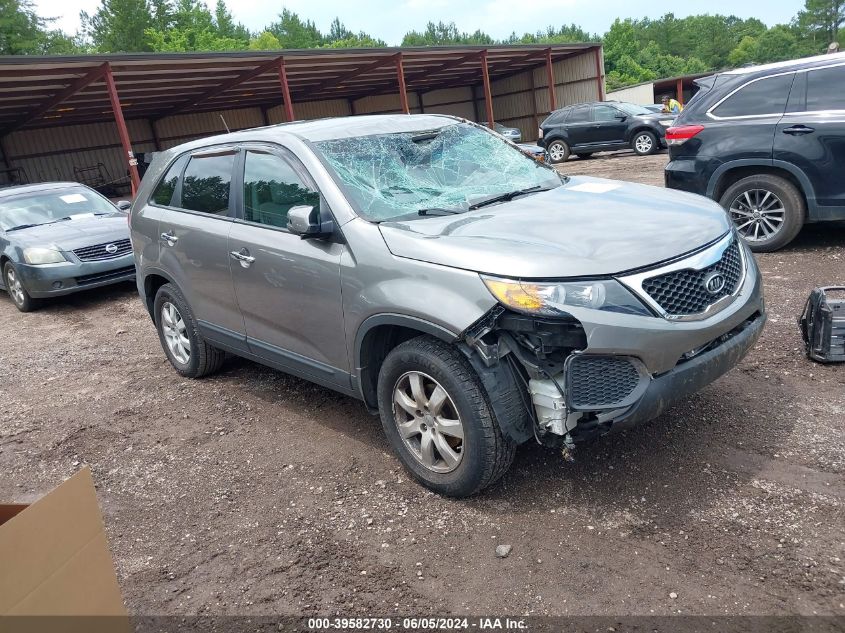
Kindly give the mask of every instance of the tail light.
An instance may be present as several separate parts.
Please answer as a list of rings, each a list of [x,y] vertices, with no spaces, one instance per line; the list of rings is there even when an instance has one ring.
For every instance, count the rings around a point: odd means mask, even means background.
[[[681,145],[701,132],[705,127],[701,125],[687,125],[685,126],[669,127],[666,131],[665,138],[667,145]]]

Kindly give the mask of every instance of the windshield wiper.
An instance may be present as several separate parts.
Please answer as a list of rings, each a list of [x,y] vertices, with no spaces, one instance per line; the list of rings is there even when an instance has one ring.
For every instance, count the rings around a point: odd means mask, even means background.
[[[51,221],[42,223],[37,223],[20,225],[12,227],[6,230],[7,232],[24,229],[40,226],[48,225],[60,222],[67,221],[71,219],[70,217],[64,217],[56,220]]]
[[[531,187],[500,194],[473,204],[469,206],[468,210],[473,210],[492,204],[499,202],[504,202],[513,200],[517,196],[535,192],[545,191],[549,190],[549,188],[538,185]]]
[[[459,209],[453,209],[437,207],[432,208],[425,208],[419,209],[418,214],[420,216],[441,216],[457,214],[464,212]]]

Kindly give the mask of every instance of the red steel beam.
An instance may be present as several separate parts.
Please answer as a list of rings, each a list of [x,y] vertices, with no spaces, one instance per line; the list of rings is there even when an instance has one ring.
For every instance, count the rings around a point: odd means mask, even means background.
[[[322,90],[330,86],[338,87],[342,86],[345,82],[387,65],[395,60],[400,53],[380,58],[364,67],[359,67],[339,77],[328,78],[310,90],[311,94],[317,94]]]
[[[285,114],[288,122],[294,121],[295,117],[288,82],[286,66],[284,56],[279,59],[279,76],[283,95]]]
[[[170,109],[161,115],[158,119],[177,114],[192,106],[197,105],[221,94],[241,84],[254,78],[276,69],[278,67],[281,58],[274,58],[254,68],[247,70],[228,80],[213,87],[198,97],[192,98],[180,105]]]
[[[122,109],[111,69],[107,61],[105,65],[104,77],[120,139],[128,165],[132,191],[132,195],[134,196],[140,184],[140,179],[137,167],[137,161],[131,147],[131,142],[126,124],[123,115]]]
[[[594,49],[596,71],[597,75],[596,78],[598,86],[598,93],[599,101],[604,101],[604,95],[603,68],[602,68],[600,47]]]
[[[677,99],[679,103],[683,106],[683,79],[677,79],[676,87]]]
[[[551,48],[547,48],[545,55],[546,62],[547,82],[549,95],[550,111],[554,111],[557,109],[556,98],[556,93]]]
[[[105,62],[74,81],[63,90],[39,106],[32,110],[0,132],[0,136],[4,136],[18,129],[33,120],[40,117],[54,108],[75,93],[89,85],[101,79],[104,75],[108,67],[108,63]]]
[[[405,77],[408,83],[422,77],[428,77],[446,70],[460,66],[469,61],[473,61],[479,59],[483,51],[477,51],[446,62],[436,66],[424,69],[418,72],[412,73]]]
[[[494,129],[494,119],[492,103],[492,97],[489,74],[487,50],[482,51],[481,59],[481,63],[483,83],[486,106],[486,110],[487,124],[490,129]]]
[[[410,114],[407,92],[404,73],[402,52],[400,52],[396,58],[396,66],[398,82],[400,101],[402,111],[406,114]]]

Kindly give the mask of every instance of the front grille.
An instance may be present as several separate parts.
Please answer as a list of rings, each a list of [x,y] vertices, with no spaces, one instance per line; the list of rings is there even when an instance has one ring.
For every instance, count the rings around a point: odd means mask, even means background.
[[[568,376],[569,399],[571,404],[578,409],[599,408],[606,408],[625,403],[637,389],[642,377],[632,362],[626,358],[607,356],[585,356],[576,356],[569,365]]]
[[[701,270],[686,269],[671,272],[644,280],[642,284],[644,291],[650,295],[666,313],[673,316],[690,315],[701,313],[718,300],[731,295],[735,292],[741,280],[743,265],[738,243],[734,241],[724,252],[719,261]],[[712,273],[720,273],[726,279],[723,288],[714,294],[708,291],[705,284]]]
[[[77,277],[75,278],[77,285],[82,286],[119,278],[129,274],[135,274],[135,266],[130,266],[104,272]]]
[[[132,249],[130,240],[128,238],[81,248],[72,251],[81,261],[99,261],[113,259],[123,256],[129,253]],[[110,245],[114,247],[111,253],[109,249]]]

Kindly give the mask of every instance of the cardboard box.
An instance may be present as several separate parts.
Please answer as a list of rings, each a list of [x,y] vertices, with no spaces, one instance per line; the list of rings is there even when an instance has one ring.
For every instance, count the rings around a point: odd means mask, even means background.
[[[0,504],[0,622],[0,630],[14,621],[21,625],[27,619],[7,616],[112,616],[109,629],[128,628],[128,620],[111,558],[90,470],[85,468],[32,505]]]

